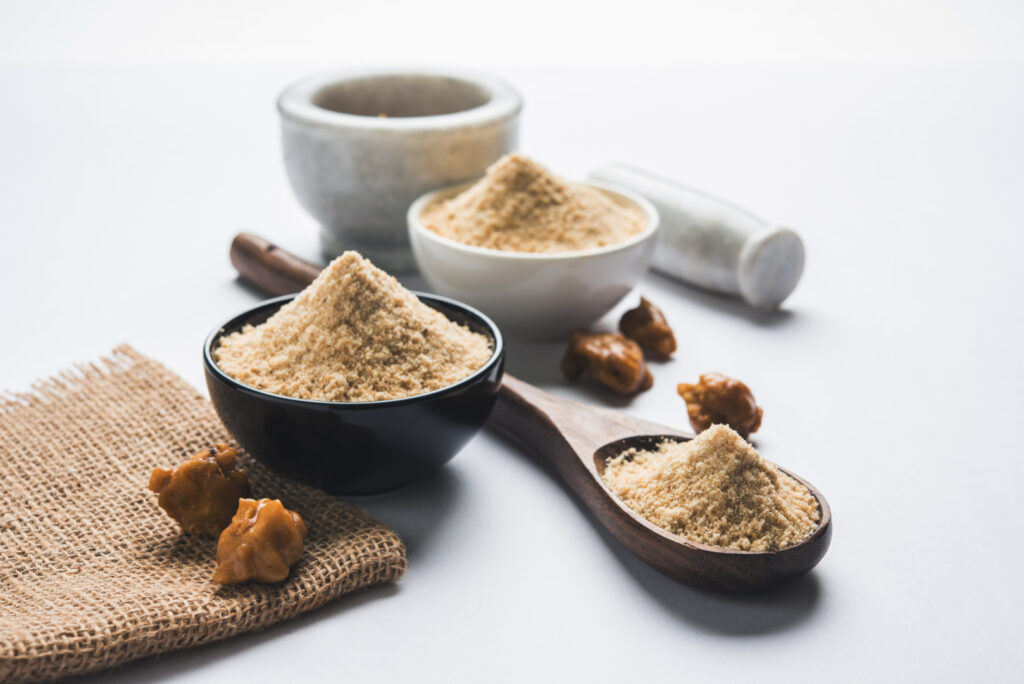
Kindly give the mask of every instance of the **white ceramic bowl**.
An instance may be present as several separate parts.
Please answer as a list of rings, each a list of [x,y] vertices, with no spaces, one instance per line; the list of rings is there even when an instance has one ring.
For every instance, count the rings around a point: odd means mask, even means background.
[[[490,75],[461,71],[376,71],[346,70],[311,76],[287,88],[278,99],[287,176],[300,203],[321,225],[321,246],[329,259],[348,249],[356,249],[386,271],[407,271],[413,268],[404,217],[409,204],[424,192],[480,176],[495,161],[516,147],[521,97],[510,85]]]
[[[495,320],[504,334],[525,339],[565,338],[572,330],[584,328],[604,315],[632,290],[648,268],[659,221],[657,209],[638,194],[609,184],[590,182],[585,183],[636,204],[647,215],[648,225],[642,233],[620,243],[588,250],[553,253],[512,252],[472,246],[445,238],[426,228],[420,218],[426,206],[454,196],[471,186],[470,182],[427,193],[415,201],[408,209],[409,234],[413,255],[421,272],[433,291],[477,307]]]

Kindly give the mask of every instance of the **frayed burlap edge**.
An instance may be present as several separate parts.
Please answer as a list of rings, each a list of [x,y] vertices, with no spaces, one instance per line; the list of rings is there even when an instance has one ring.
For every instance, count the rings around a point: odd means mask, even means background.
[[[232,442],[207,401],[173,372],[124,345],[96,363],[81,364],[52,378],[35,383],[29,393],[0,393],[0,682],[52,679],[104,669],[131,660],[216,641],[292,618],[355,590],[399,579],[406,566],[405,549],[399,537],[370,516],[319,491],[283,478],[242,454],[256,495],[277,498],[302,515],[309,529],[304,556],[285,583],[220,587],[212,583],[216,539],[186,535],[158,508],[146,485],[152,467],[175,464],[214,442]]]

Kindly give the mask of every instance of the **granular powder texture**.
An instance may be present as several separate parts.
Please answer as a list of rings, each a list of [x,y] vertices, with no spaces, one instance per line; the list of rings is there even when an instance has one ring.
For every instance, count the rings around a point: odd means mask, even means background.
[[[633,203],[590,186],[563,181],[535,162],[519,154],[511,154],[499,160],[489,168],[484,178],[454,198],[427,207],[421,216],[424,226],[446,238],[474,246],[499,250],[523,252],[559,252],[592,249],[622,242],[644,231],[647,224],[646,215]]]
[[[608,461],[603,476],[605,483],[629,507],[653,523],[671,532],[703,544],[748,551],[774,551],[796,544],[810,536],[818,526],[820,514],[817,502],[809,490],[765,460],[733,430],[723,425],[714,425],[689,442],[665,441],[653,452],[631,449]]]
[[[213,356],[221,370],[244,384],[276,394],[305,399],[352,402],[386,400],[416,395],[446,387],[474,373],[490,358],[492,351],[488,338],[455,323],[422,302],[393,278],[357,253],[349,251],[338,257],[298,296],[263,323],[223,337]]]

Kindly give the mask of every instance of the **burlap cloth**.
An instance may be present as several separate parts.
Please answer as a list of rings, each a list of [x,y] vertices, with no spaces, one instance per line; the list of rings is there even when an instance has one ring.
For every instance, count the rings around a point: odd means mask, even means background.
[[[101,669],[138,658],[211,642],[286,620],[360,588],[396,580],[406,568],[405,548],[395,533],[363,513],[320,492],[279,477],[243,455],[255,495],[278,498],[303,516],[309,529],[304,556],[285,583],[220,587],[211,582],[217,540],[187,535],[159,509],[147,486],[152,467],[174,465],[215,441],[232,442],[207,401],[171,371],[125,346],[117,348],[109,358],[37,383],[30,394],[0,395],[0,682],[51,679]]]

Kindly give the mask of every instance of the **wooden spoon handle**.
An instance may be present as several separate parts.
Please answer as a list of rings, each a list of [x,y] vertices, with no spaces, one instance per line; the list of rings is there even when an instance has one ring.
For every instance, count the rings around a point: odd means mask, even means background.
[[[250,233],[240,233],[233,240],[230,249],[230,260],[244,280],[273,296],[298,292],[310,284],[321,271],[322,267],[299,258],[260,237]]]
[[[599,478],[594,459],[598,449],[611,442],[638,435],[673,435],[688,438],[693,436],[677,430],[605,408],[581,404],[549,393],[506,373],[498,400],[489,420],[489,425],[501,433],[530,448],[552,463],[562,477],[576,490],[572,478],[585,475],[590,481]]]
[[[596,481],[596,471],[577,453],[579,448],[570,435],[565,434],[563,425],[558,422],[564,417],[568,401],[553,396],[506,373],[504,377],[498,400],[488,420],[488,426],[500,434],[533,451],[550,463],[565,482],[583,499],[588,503],[596,497],[601,488]],[[593,446],[586,444],[583,448],[593,454]]]
[[[679,569],[677,542],[666,539],[666,534],[653,532],[636,516],[626,511],[623,505],[603,486],[594,463],[594,451],[609,439],[617,439],[636,434],[636,426],[649,429],[653,424],[595,407],[588,407],[550,394],[506,374],[497,402],[488,421],[489,427],[535,452],[547,461],[583,504],[612,535],[644,560],[672,576],[694,581],[685,568]],[[654,434],[666,432],[666,428],[655,426]]]
[[[498,400],[488,420],[489,425],[501,434],[529,448],[533,448],[547,458],[551,449],[563,449],[571,452],[565,455],[575,457],[570,446],[557,425],[543,409],[545,393],[505,372]],[[543,445],[544,449],[537,448]]]
[[[550,443],[540,432],[541,425],[544,431],[552,430],[577,454],[576,459],[586,463],[589,470],[594,452],[607,443],[638,435],[673,435],[690,439],[692,434],[603,407],[583,404],[551,394],[506,373],[498,403],[490,421],[501,431],[539,452],[544,452]]]

